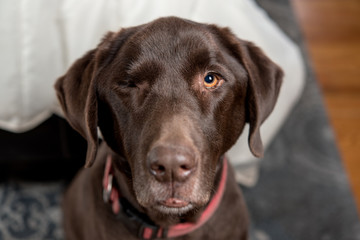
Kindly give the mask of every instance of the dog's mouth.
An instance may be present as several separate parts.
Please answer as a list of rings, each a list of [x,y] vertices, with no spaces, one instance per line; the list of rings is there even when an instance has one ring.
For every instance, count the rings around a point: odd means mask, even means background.
[[[168,199],[160,202],[163,206],[175,208],[180,208],[185,207],[190,204],[189,203],[189,202],[179,199],[175,198],[170,198]]]
[[[194,205],[190,202],[181,199],[175,198],[169,198],[165,200],[157,202],[157,203],[154,207],[155,209],[164,214],[179,215],[185,214],[194,208]]]

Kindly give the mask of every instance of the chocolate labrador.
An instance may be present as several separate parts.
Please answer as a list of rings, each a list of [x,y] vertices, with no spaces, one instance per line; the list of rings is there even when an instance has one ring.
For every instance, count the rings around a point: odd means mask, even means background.
[[[249,123],[249,146],[253,154],[260,158],[264,153],[259,131],[260,126],[273,109],[279,92],[283,74],[280,68],[252,43],[237,38],[229,29],[194,22],[174,17],[167,17],[142,25],[108,33],[97,47],[87,53],[73,64],[66,74],[58,80],[55,87],[63,110],[68,121],[88,142],[86,168],[80,171],[66,193],[64,199],[64,226],[67,240],[94,239],[208,239],[227,240],[248,238],[248,217],[244,200],[225,155],[241,134],[245,124]],[[98,128],[102,135],[102,142],[99,147]]]

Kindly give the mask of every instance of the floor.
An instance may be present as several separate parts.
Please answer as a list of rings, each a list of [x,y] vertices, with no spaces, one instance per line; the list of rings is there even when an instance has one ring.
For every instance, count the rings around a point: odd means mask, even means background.
[[[330,120],[335,132],[337,140],[337,144],[341,154],[345,168],[348,173],[351,185],[356,201],[359,214],[360,212],[360,0],[291,0],[303,32],[316,75],[324,95],[324,98]]]

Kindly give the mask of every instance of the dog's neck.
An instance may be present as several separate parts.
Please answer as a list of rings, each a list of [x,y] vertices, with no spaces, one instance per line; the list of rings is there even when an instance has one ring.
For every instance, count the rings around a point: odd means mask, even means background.
[[[165,216],[159,213],[145,209],[138,204],[132,186],[131,174],[128,166],[122,166],[125,162],[120,159],[115,159],[120,156],[110,156],[109,154],[106,165],[103,182],[104,192],[105,193],[109,183],[108,174],[114,175],[113,187],[110,193],[112,199],[105,199],[111,205],[113,212],[119,219],[127,223],[129,229],[133,228],[133,232],[138,235],[141,234],[144,239],[151,239],[154,237],[159,236],[166,237],[183,235],[196,229],[205,223],[215,211],[220,201],[224,191],[227,174],[227,162],[225,159],[221,159],[217,168],[216,180],[215,185],[217,191],[211,199],[208,205],[202,209],[185,214],[182,216]],[[129,223],[129,219],[133,220],[134,224]],[[141,225],[137,227],[131,225]]]

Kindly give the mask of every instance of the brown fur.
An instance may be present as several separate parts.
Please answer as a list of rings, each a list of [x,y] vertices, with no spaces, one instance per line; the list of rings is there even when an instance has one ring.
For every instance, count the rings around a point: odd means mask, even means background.
[[[144,212],[157,224],[164,227],[184,221],[192,222],[196,220],[210,199],[218,184],[221,158],[237,140],[246,122],[250,124],[249,147],[255,156],[261,157],[264,152],[258,128],[274,108],[281,84],[282,71],[253,44],[237,38],[227,29],[172,17],[159,19],[148,24],[108,33],[96,49],[90,51],[74,63],[67,73],[56,82],[57,94],[68,122],[88,140],[86,167],[90,167],[81,171],[66,193],[64,201],[64,224],[67,239],[136,239],[112,213],[110,205],[102,201],[102,181],[105,159],[108,154],[113,156],[115,178],[121,192],[140,212]],[[198,230],[176,239],[247,239],[248,220],[244,200],[230,168],[225,192],[221,204],[210,220]],[[192,203],[193,209],[175,214],[172,209],[160,210],[161,202],[173,197]],[[204,77],[210,72],[222,79],[218,87],[211,89],[204,88]],[[98,152],[97,126],[101,130],[104,140]]]

